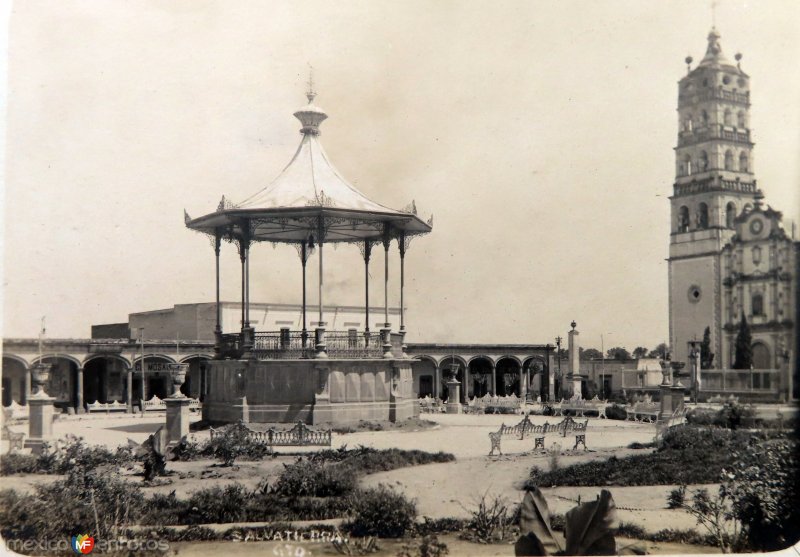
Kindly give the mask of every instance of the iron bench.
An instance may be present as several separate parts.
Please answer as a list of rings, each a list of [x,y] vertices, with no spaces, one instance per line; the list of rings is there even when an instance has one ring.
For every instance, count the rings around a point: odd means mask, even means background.
[[[123,411],[123,412],[127,410],[127,406],[121,402],[115,401],[111,403],[100,403],[98,400],[93,403],[86,404],[86,409],[89,413],[94,412],[105,412],[107,413],[117,411]]]
[[[646,420],[651,423],[655,422],[658,418],[660,411],[660,404],[656,402],[638,402],[636,403],[625,407],[627,420],[640,422]]]
[[[521,440],[528,434],[534,436],[534,451],[538,448],[544,449],[544,439],[549,434],[558,434],[562,437],[574,434],[575,440],[574,451],[581,444],[587,451],[586,440],[586,433],[588,426],[588,419],[581,423],[568,416],[563,420],[556,424],[545,423],[540,425],[534,425],[526,415],[518,424],[511,426],[501,425],[498,431],[489,433],[491,448],[489,456],[493,456],[496,448],[502,456],[501,442],[503,435],[513,435]]]
[[[2,440],[9,442],[8,454],[16,450],[22,450],[24,446],[24,441],[25,433],[21,432],[15,432],[11,431],[7,425],[3,425],[2,430]]]
[[[315,430],[310,428],[299,420],[292,429],[284,430],[278,430],[274,428],[270,428],[265,431],[258,431],[252,430],[240,421],[240,427],[243,426],[249,439],[271,446],[326,446],[330,447],[332,442],[332,430]],[[216,429],[212,427],[210,430],[210,435],[212,439],[216,436],[225,434],[223,429]]]

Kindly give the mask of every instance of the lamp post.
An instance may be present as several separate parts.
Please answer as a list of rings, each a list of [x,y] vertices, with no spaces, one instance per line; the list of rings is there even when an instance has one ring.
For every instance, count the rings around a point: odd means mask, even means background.
[[[602,360],[601,369],[600,389],[603,396],[601,398],[605,401],[605,391],[604,387],[605,371],[605,359],[604,340],[604,336],[601,332],[601,356]],[[604,333],[609,335],[613,333],[611,333]],[[624,373],[624,371],[621,372]]]
[[[141,347],[140,370],[141,368],[141,396],[140,407],[141,415],[144,416],[145,414],[145,408],[144,403],[146,399],[145,365],[144,358],[144,337],[143,335],[144,327],[139,327],[138,330],[139,330]]]
[[[560,399],[561,397],[562,381],[561,368],[560,364],[561,360],[561,347],[562,337],[557,336],[555,340],[557,347],[557,365],[559,385],[558,393],[556,393],[556,398]]]

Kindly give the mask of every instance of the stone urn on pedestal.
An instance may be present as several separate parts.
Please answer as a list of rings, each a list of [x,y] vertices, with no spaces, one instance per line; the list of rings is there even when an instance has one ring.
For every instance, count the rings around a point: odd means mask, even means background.
[[[671,407],[673,413],[678,410],[684,408],[684,400],[686,389],[680,380],[683,377],[688,377],[688,373],[684,373],[685,362],[674,361],[670,363],[672,370],[672,386],[670,387],[671,395]]]
[[[166,421],[167,443],[170,444],[176,443],[189,434],[189,406],[192,400],[182,393],[180,389],[184,382],[189,369],[189,364],[169,364],[169,370],[173,385],[173,394],[165,399],[166,409]]]
[[[446,413],[450,413],[457,414],[462,412],[462,407],[460,403],[460,383],[457,378],[457,373],[460,366],[456,363],[451,363],[449,366],[448,378],[446,383],[448,388],[448,397],[446,405]]]
[[[659,386],[660,394],[660,406],[659,419],[664,420],[670,418],[673,412],[672,405],[672,388],[671,367],[669,359],[665,359],[660,361],[662,376],[662,382]]]
[[[28,438],[24,444],[25,448],[30,448],[33,454],[41,454],[44,444],[52,442],[53,438],[54,398],[49,396],[44,390],[44,386],[49,382],[52,366],[40,362],[31,366],[31,383],[34,391],[28,400],[29,410],[29,429]]]

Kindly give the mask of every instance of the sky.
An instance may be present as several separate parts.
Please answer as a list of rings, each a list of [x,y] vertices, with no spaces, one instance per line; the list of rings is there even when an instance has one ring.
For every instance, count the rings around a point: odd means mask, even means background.
[[[711,1],[673,0],[451,2],[183,0],[121,2],[28,0],[13,2],[8,20],[3,209],[3,338],[37,336],[41,316],[46,316],[48,338],[89,337],[91,324],[125,322],[129,313],[214,300],[214,256],[207,237],[184,228],[183,210],[195,217],[214,211],[222,195],[236,202],[266,186],[290,159],[300,140],[299,123],[291,114],[303,105],[309,65],[313,65],[317,104],[328,113],[320,139],[337,169],[369,198],[399,209],[414,200],[423,219],[434,214],[434,233],[414,240],[405,258],[408,341],[550,343],[576,320],[583,346],[651,346],[668,339],[667,271],[669,208],[677,133],[677,81],[686,73],[685,56],[701,60],[712,23]],[[727,58],[742,52],[742,69],[751,76],[755,174],[768,204],[800,222],[800,3],[793,1],[719,1],[714,17]],[[251,251],[251,301],[300,303],[300,261],[292,247],[265,244]],[[363,264],[355,245],[325,251],[325,303],[363,304]],[[239,300],[239,265],[235,247],[226,244],[222,256],[222,299]],[[371,306],[382,305],[382,254],[371,263]],[[399,305],[398,258],[394,249],[390,264],[390,304]],[[309,277],[316,276],[315,261],[309,261]]]

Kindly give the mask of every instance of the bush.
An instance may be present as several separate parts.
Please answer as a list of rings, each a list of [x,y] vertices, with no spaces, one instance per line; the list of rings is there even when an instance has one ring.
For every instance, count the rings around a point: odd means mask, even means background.
[[[352,518],[344,527],[354,536],[376,536],[386,538],[394,538],[401,537],[410,529],[414,522],[416,514],[416,505],[401,494],[395,492],[382,485],[377,488],[360,491],[353,497]]]
[[[497,497],[487,500],[487,493],[484,493],[478,503],[478,508],[473,512],[470,520],[467,525],[467,538],[472,538],[483,543],[492,543],[504,540],[508,531],[514,520],[514,516],[504,499]]]
[[[248,520],[248,508],[255,495],[240,483],[232,483],[223,487],[217,486],[200,490],[192,494],[186,503],[186,507],[193,513],[193,523],[220,523],[243,522]]]
[[[423,537],[421,541],[416,545],[410,544],[405,544],[402,549],[398,554],[398,557],[443,557],[449,554],[449,549],[445,543],[439,541],[437,535],[428,535]]]
[[[422,522],[415,523],[413,529],[414,536],[426,536],[432,534],[442,534],[447,533],[460,532],[466,529],[468,522],[467,520],[454,518],[445,518],[433,519],[424,515]]]
[[[795,439],[778,439],[756,446],[748,446],[735,454],[735,462],[724,475],[724,491],[733,501],[733,513],[742,523],[746,539],[751,548],[760,551],[777,551],[795,544],[800,538],[800,531],[796,528],[800,521],[800,462],[797,455],[797,444]]]
[[[34,494],[18,494],[12,491],[2,492],[2,502],[0,514],[0,534],[7,539],[60,539],[90,530],[97,538],[107,540],[118,540],[127,530],[128,525],[135,524],[144,511],[144,496],[138,487],[122,480],[109,472],[76,467],[62,480],[35,486]]]
[[[288,497],[306,496],[325,497],[347,495],[356,488],[358,477],[348,467],[340,465],[326,465],[316,461],[302,460],[286,466],[274,487],[274,492]]]
[[[686,486],[679,486],[679,487],[670,491],[667,498],[667,508],[672,509],[677,509],[682,508],[685,504]]]
[[[253,459],[260,459],[273,453],[268,445],[254,440],[250,437],[249,430],[243,422],[239,421],[238,423],[230,425],[221,433],[214,436],[205,447],[205,451],[209,452],[216,458],[222,461],[224,466],[232,466],[236,458],[245,457]]]
[[[608,419],[619,420],[627,420],[627,413],[623,406],[615,403],[608,407],[607,407],[605,412]]]
[[[748,422],[753,426],[755,412],[751,405],[744,405],[732,400],[728,400],[718,412],[714,419],[714,424],[734,430],[744,426]]]
[[[19,474],[34,473],[38,472],[38,459],[35,455],[29,454],[5,454],[0,461],[0,475],[5,476],[15,474]]]

